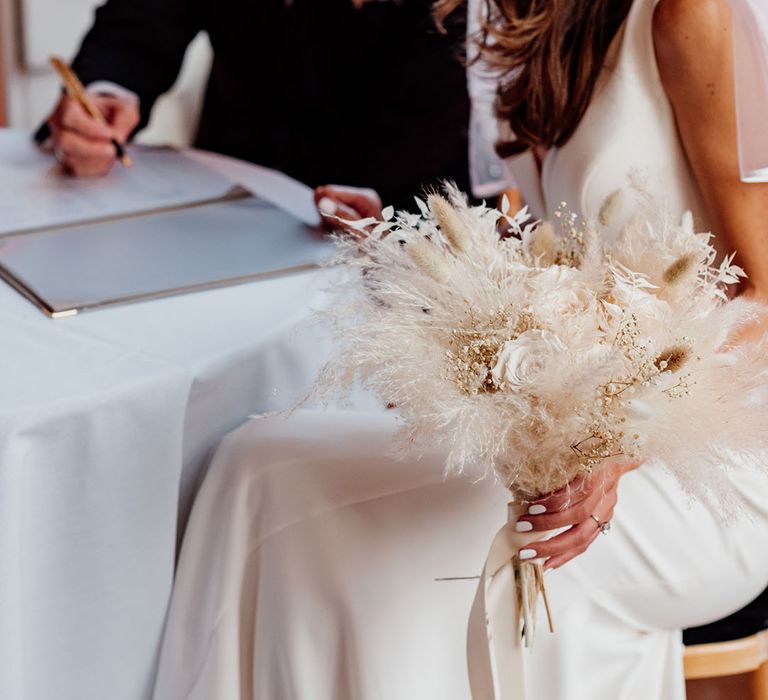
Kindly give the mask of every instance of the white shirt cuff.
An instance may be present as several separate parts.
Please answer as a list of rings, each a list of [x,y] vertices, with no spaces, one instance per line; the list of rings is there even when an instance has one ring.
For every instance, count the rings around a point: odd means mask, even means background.
[[[102,80],[91,82],[86,88],[87,92],[94,93],[108,94],[121,99],[134,101],[138,108],[140,101],[138,95],[132,91],[110,81]]]

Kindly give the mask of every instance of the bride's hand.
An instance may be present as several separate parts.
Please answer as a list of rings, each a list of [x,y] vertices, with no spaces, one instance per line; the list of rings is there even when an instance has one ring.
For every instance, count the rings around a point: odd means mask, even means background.
[[[364,188],[344,187],[333,185],[326,185],[315,188],[314,200],[322,219],[324,226],[329,230],[345,230],[359,236],[360,232],[344,226],[341,220],[355,221],[371,217],[381,221],[382,215],[382,201],[375,190]]]
[[[517,532],[544,532],[568,527],[565,531],[548,540],[532,543],[520,551],[521,560],[540,558],[545,559],[545,569],[555,569],[587,550],[601,530],[599,523],[610,522],[617,500],[617,486],[622,475],[638,467],[639,462],[610,464],[600,468],[590,477],[578,477],[568,486],[529,504],[528,514],[521,516],[516,525]]]

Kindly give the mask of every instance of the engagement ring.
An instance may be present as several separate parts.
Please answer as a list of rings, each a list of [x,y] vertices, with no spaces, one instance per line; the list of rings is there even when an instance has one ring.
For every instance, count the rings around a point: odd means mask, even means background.
[[[611,528],[611,524],[609,520],[602,522],[594,515],[589,516],[595,521],[601,534],[606,535],[608,534]]]

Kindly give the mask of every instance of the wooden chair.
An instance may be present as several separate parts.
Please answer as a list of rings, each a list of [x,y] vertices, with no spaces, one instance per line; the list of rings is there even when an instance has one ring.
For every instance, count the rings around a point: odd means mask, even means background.
[[[686,647],[684,655],[684,669],[691,699],[726,698],[730,700],[768,700],[768,588],[756,600],[727,618],[701,627],[685,630],[683,636]]]

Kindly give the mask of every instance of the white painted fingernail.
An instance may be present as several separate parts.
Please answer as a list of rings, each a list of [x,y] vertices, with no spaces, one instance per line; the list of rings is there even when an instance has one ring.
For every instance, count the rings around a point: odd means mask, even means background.
[[[527,521],[518,521],[515,526],[515,532],[528,532],[533,530],[533,524]]]
[[[328,197],[322,197],[318,203],[318,207],[321,213],[327,216],[332,216],[336,213],[337,209],[336,202],[332,199]]]
[[[539,515],[543,514],[547,512],[546,506],[539,504],[535,504],[530,506],[528,510],[528,514],[533,515]]]
[[[537,554],[536,550],[530,549],[524,549],[519,552],[519,560],[527,560],[531,559],[536,558]]]

